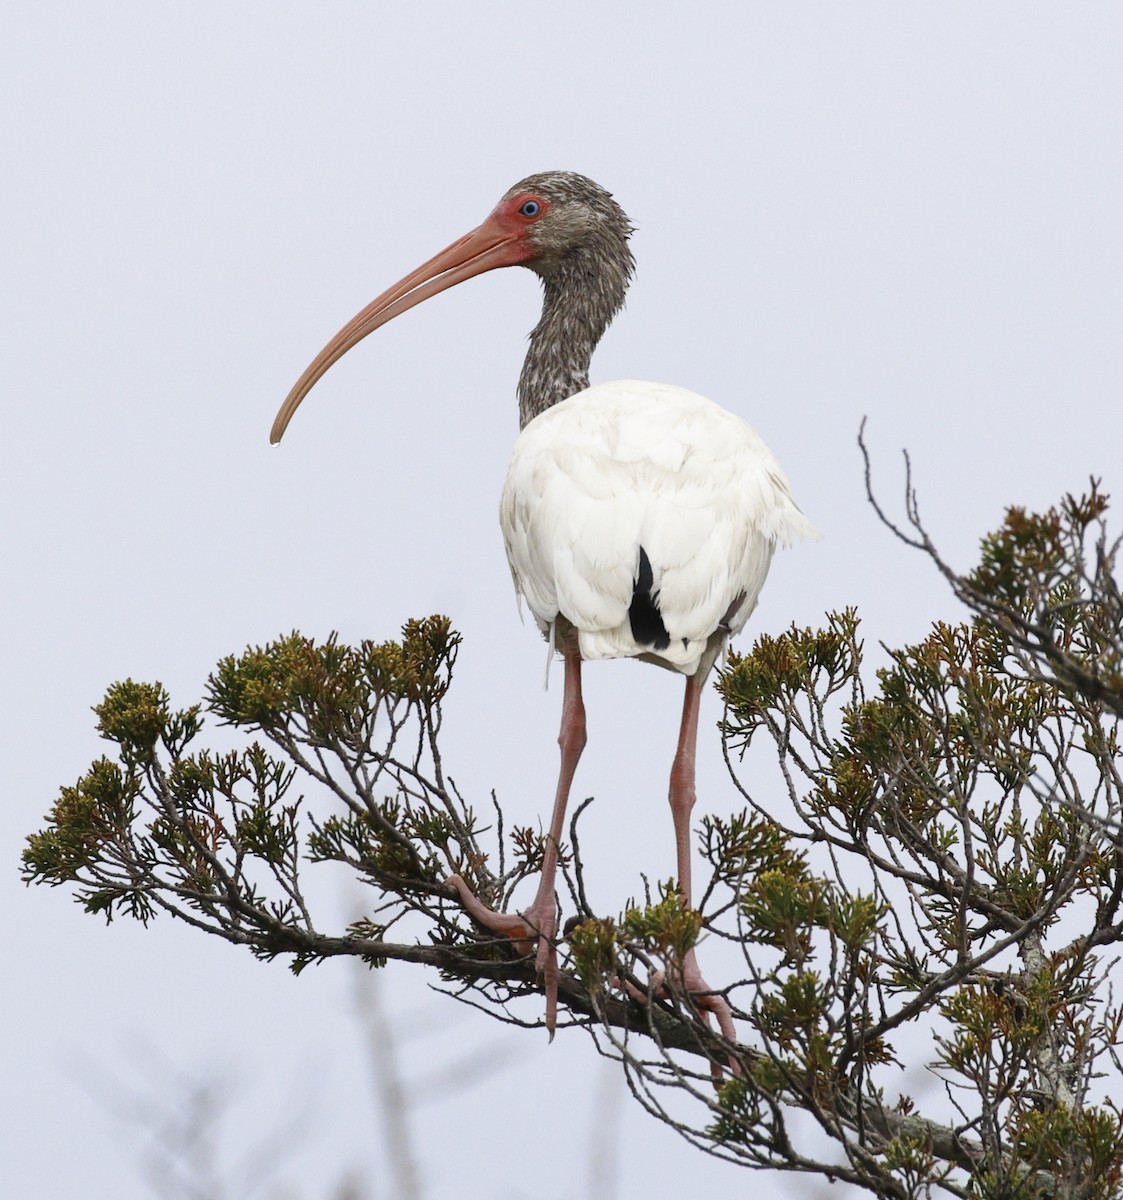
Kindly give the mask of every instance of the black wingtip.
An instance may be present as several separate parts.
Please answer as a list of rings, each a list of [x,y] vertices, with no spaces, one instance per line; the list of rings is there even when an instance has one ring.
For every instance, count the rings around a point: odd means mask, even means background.
[[[670,638],[658,607],[658,592],[652,593],[653,573],[650,561],[642,545],[639,549],[639,564],[629,611],[629,619],[632,635],[637,644],[651,647],[658,652],[667,649],[670,643]]]

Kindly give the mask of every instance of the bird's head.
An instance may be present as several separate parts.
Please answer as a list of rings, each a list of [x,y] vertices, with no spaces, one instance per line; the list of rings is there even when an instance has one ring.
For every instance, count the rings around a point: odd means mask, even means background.
[[[529,253],[521,262],[546,278],[563,269],[566,263],[579,259],[604,269],[613,268],[630,277],[633,261],[627,243],[633,228],[627,216],[609,192],[585,176],[570,172],[545,172],[528,177],[510,189],[488,219],[507,223]]]
[[[270,442],[279,442],[299,404],[329,367],[371,332],[417,304],[473,276],[501,267],[524,265],[538,273],[547,285],[568,276],[591,281],[601,277],[612,280],[622,297],[634,265],[627,241],[633,227],[610,193],[585,176],[570,172],[545,172],[527,177],[508,191],[481,225],[462,237],[380,295],[343,327],[313,360],[286,398],[272,426]]]

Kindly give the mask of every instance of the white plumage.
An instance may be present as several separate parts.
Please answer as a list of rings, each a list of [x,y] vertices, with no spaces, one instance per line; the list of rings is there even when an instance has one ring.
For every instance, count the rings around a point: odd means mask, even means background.
[[[794,503],[786,477],[760,436],[747,423],[696,393],[672,385],[626,380],[593,386],[551,407],[528,424],[515,443],[500,501],[500,522],[515,586],[545,634],[560,615],[575,627],[583,660],[645,656],[691,676],[697,671],[736,598],[744,597],[722,632],[734,636],[752,615],[775,548],[815,532]],[[642,546],[653,571],[652,593],[671,641],[657,653],[634,639],[629,616]]]

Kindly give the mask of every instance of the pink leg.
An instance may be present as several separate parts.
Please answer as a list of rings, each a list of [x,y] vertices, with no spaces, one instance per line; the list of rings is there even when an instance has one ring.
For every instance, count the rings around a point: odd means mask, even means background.
[[[528,908],[516,914],[498,913],[479,902],[460,875],[453,875],[446,881],[456,888],[467,912],[482,926],[496,933],[510,936],[519,952],[528,953],[537,940],[536,968],[543,981],[546,994],[546,1023],[552,1041],[557,1021],[558,969],[555,939],[557,924],[555,887],[558,853],[570,789],[578,761],[586,743],[586,721],[581,689],[581,659],[577,652],[566,652],[564,694],[559,739],[561,766],[549,832],[545,844],[539,886],[534,899]]]
[[[687,679],[678,744],[670,778],[669,797],[674,825],[679,886],[687,906],[691,905],[691,841],[690,818],[695,802],[695,767],[698,723],[703,681],[695,676]],[[737,1040],[730,1007],[724,998],[713,993],[700,972],[693,946],[683,958],[677,972],[682,986],[708,1020],[708,1013],[713,1013],[723,1036],[732,1041]]]

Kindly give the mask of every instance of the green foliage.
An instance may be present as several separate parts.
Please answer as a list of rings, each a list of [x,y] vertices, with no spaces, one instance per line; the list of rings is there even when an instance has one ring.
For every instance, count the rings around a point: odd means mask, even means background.
[[[617,924],[609,918],[589,918],[575,925],[568,934],[568,941],[574,957],[574,966],[580,978],[591,991],[602,991],[618,972],[620,938]]]
[[[983,594],[1014,609],[1030,614],[1038,608],[1042,597],[1050,598],[1054,615],[1058,616],[1083,589],[1082,575],[1085,568],[1084,539],[1089,530],[1093,531],[1108,509],[1108,498],[1093,484],[1091,493],[1079,498],[1068,496],[1059,508],[1051,508],[1043,514],[1028,513],[1023,507],[1009,507],[1000,529],[982,539],[979,565],[966,577]]]
[[[23,856],[26,878],[56,885],[80,881],[85,866],[107,851],[129,828],[134,818],[139,790],[137,779],[106,758],[100,758],[73,787],[64,787],[48,816],[48,826],[41,832],[30,835]],[[89,888],[80,895],[88,912],[102,912],[111,920],[116,905],[145,921],[152,914],[142,891],[123,882],[114,887]]]
[[[769,817],[743,811],[719,820],[708,816],[703,817],[701,846],[703,854],[712,866],[715,878],[734,886],[745,878],[772,871],[803,878],[807,870],[807,853],[797,848],[794,840],[784,829]]]
[[[97,731],[105,738],[118,744],[123,758],[141,764],[149,761],[160,746],[173,757],[199,732],[201,725],[199,705],[173,714],[169,707],[169,697],[161,684],[136,683],[130,679],[110,686],[105,699],[93,709],[98,718]]]
[[[1090,492],[1082,497],[1066,496],[1061,504],[1041,515],[1011,507],[1001,528],[983,540],[980,566],[954,584],[958,594],[996,628],[1008,636],[1021,663],[1070,695],[1102,704],[1118,716],[1123,716],[1123,607],[1114,571],[1119,543],[1108,543],[1104,521],[1109,501],[1093,479]]]
[[[877,670],[868,669],[855,611],[828,614],[824,626],[763,635],[720,674],[724,745],[745,809],[702,818],[701,847],[711,873],[693,910],[672,880],[613,920],[587,911],[578,853],[558,847],[582,913],[567,929],[568,977],[561,997],[584,1016],[598,1016],[641,1104],[720,1155],[753,1166],[818,1172],[895,1200],[934,1195],[1108,1200],[1123,1190],[1123,1117],[1104,1077],[1118,1081],[1123,1011],[1111,982],[1123,940],[1123,769],[1117,723],[1123,712],[1123,605],[1103,524],[1107,500],[1094,489],[1041,515],[1014,509],[982,545],[978,568],[959,575],[938,557],[908,500],[915,539],[970,610],[964,623],[939,623],[912,645],[880,649]],[[61,793],[22,856],[26,880],[72,886],[87,911],[147,919],[162,909],[269,959],[283,955],[295,972],[335,954],[356,954],[374,968],[393,958],[425,963],[483,997],[497,1015],[536,985],[533,964],[501,939],[472,927],[445,876],[460,872],[484,900],[502,908],[515,885],[540,867],[546,841],[534,827],[497,828],[498,869],[482,846],[478,820],[445,775],[437,742],[459,640],[443,617],[407,623],[400,641],[351,646],[292,635],[220,661],[201,705],[176,711],[160,684],[116,683],[94,711],[112,751]],[[726,986],[744,1044],[734,1046],[707,1030],[701,1004],[677,1004],[675,964],[704,939],[735,944],[743,975]],[[315,928],[302,870],[343,865],[370,885],[372,911],[336,937]],[[947,1099],[937,1120],[901,1092],[901,1056],[913,1050]],[[236,752],[198,748],[205,713],[258,739]],[[794,1108],[839,1150],[820,1162],[788,1122]],[[702,1122],[672,1119],[658,1092],[676,1086],[700,1104]],[[718,1092],[680,1060],[694,1053],[719,1073]],[[654,1062],[633,1048],[637,1028],[658,1048]]]
[[[444,617],[407,621],[400,642],[365,642],[354,648],[340,644],[334,636],[320,645],[295,633],[276,642],[222,659],[208,683],[208,708],[226,723],[259,729],[281,738],[301,730],[313,743],[326,747],[337,741],[353,749],[368,746],[372,718],[404,704],[425,712],[436,708],[447,692],[460,639]]]
[[[622,930],[626,937],[663,956],[671,954],[681,958],[695,943],[701,928],[701,915],[687,906],[674,880],[659,887],[660,899],[641,908],[633,906],[627,909],[622,919]]]
[[[1018,1159],[1032,1172],[1057,1181],[1065,1171],[1083,1184],[1082,1195],[1091,1200],[1114,1200],[1123,1188],[1123,1118],[1118,1105],[1071,1110],[1064,1106],[1048,1111],[1038,1108],[1022,1112],[1012,1134]]]
[[[861,658],[861,644],[857,637],[859,623],[855,610],[848,609],[841,613],[827,614],[828,628],[815,631],[794,626],[782,636],[760,635],[749,656],[730,652],[727,668],[719,677],[718,689],[737,722],[726,726],[726,732],[734,746],[746,747],[754,731],[766,722],[768,712],[797,704],[802,695],[813,694],[826,699],[850,685],[857,676]]]
[[[1094,491],[1038,517],[1013,508],[1001,529],[983,541],[980,568],[961,578],[936,561],[974,613],[971,622],[937,625],[917,643],[890,650],[870,692],[855,613],[831,614],[822,630],[793,627],[781,636],[761,636],[748,655],[732,656],[718,684],[726,705],[722,729],[730,752],[744,754],[762,737],[774,744],[787,793],[734,818],[708,821],[703,844],[718,882],[732,889],[753,986],[748,1014],[765,1053],[742,1078],[724,1086],[714,1139],[766,1160],[762,1129],[776,1121],[764,1099],[781,1090],[828,1123],[845,1119],[858,1094],[869,1118],[887,1131],[884,1141],[869,1139],[855,1179],[888,1196],[888,1177],[917,1194],[949,1177],[949,1160],[973,1163],[969,1193],[990,1196],[1058,1194],[1061,1179],[1096,1171],[1096,1183],[1081,1195],[1116,1195],[1123,1163],[1116,1108],[1092,1102],[1094,1064],[1119,1045],[1123,1008],[1101,986],[1109,971],[1094,949],[1123,941],[1123,864],[1119,836],[1123,789],[1118,730],[1123,608],[1113,574],[1115,552],[1102,533],[1103,496]],[[888,1116],[880,1068],[897,1062],[890,1035],[925,1016],[932,1024],[933,1067],[983,1137],[967,1157],[932,1155],[932,1134],[910,1134],[906,1107]]]
[[[607,918],[588,918],[574,925],[567,935],[575,969],[590,991],[601,992],[613,985],[622,972],[622,964],[633,965],[637,956],[654,956],[666,962],[680,960],[695,944],[702,926],[702,915],[686,905],[676,883],[672,880],[659,886],[659,900],[642,906],[630,905],[618,920]]]
[[[63,788],[43,831],[30,836],[22,859],[28,882],[76,883],[78,898],[88,910],[110,917],[121,910],[146,922],[161,908],[252,947],[264,957],[292,952],[296,970],[319,956],[301,949],[310,929],[301,887],[301,860],[346,862],[383,890],[405,884],[424,890],[438,887],[448,860],[474,850],[471,815],[459,810],[441,784],[422,775],[423,759],[435,738],[460,639],[443,617],[407,623],[401,641],[344,646],[334,636],[320,644],[295,634],[222,660],[208,682],[206,705],[174,711],[163,685],[126,681],[111,686],[95,710],[100,734],[116,746],[116,760],[101,757],[73,787]],[[203,728],[203,708],[224,722],[259,731],[281,754],[255,741],[243,750],[218,753],[192,746]],[[343,799],[342,809],[317,822],[292,787],[298,777]],[[414,745],[407,760],[394,757],[397,741],[412,724]]]

